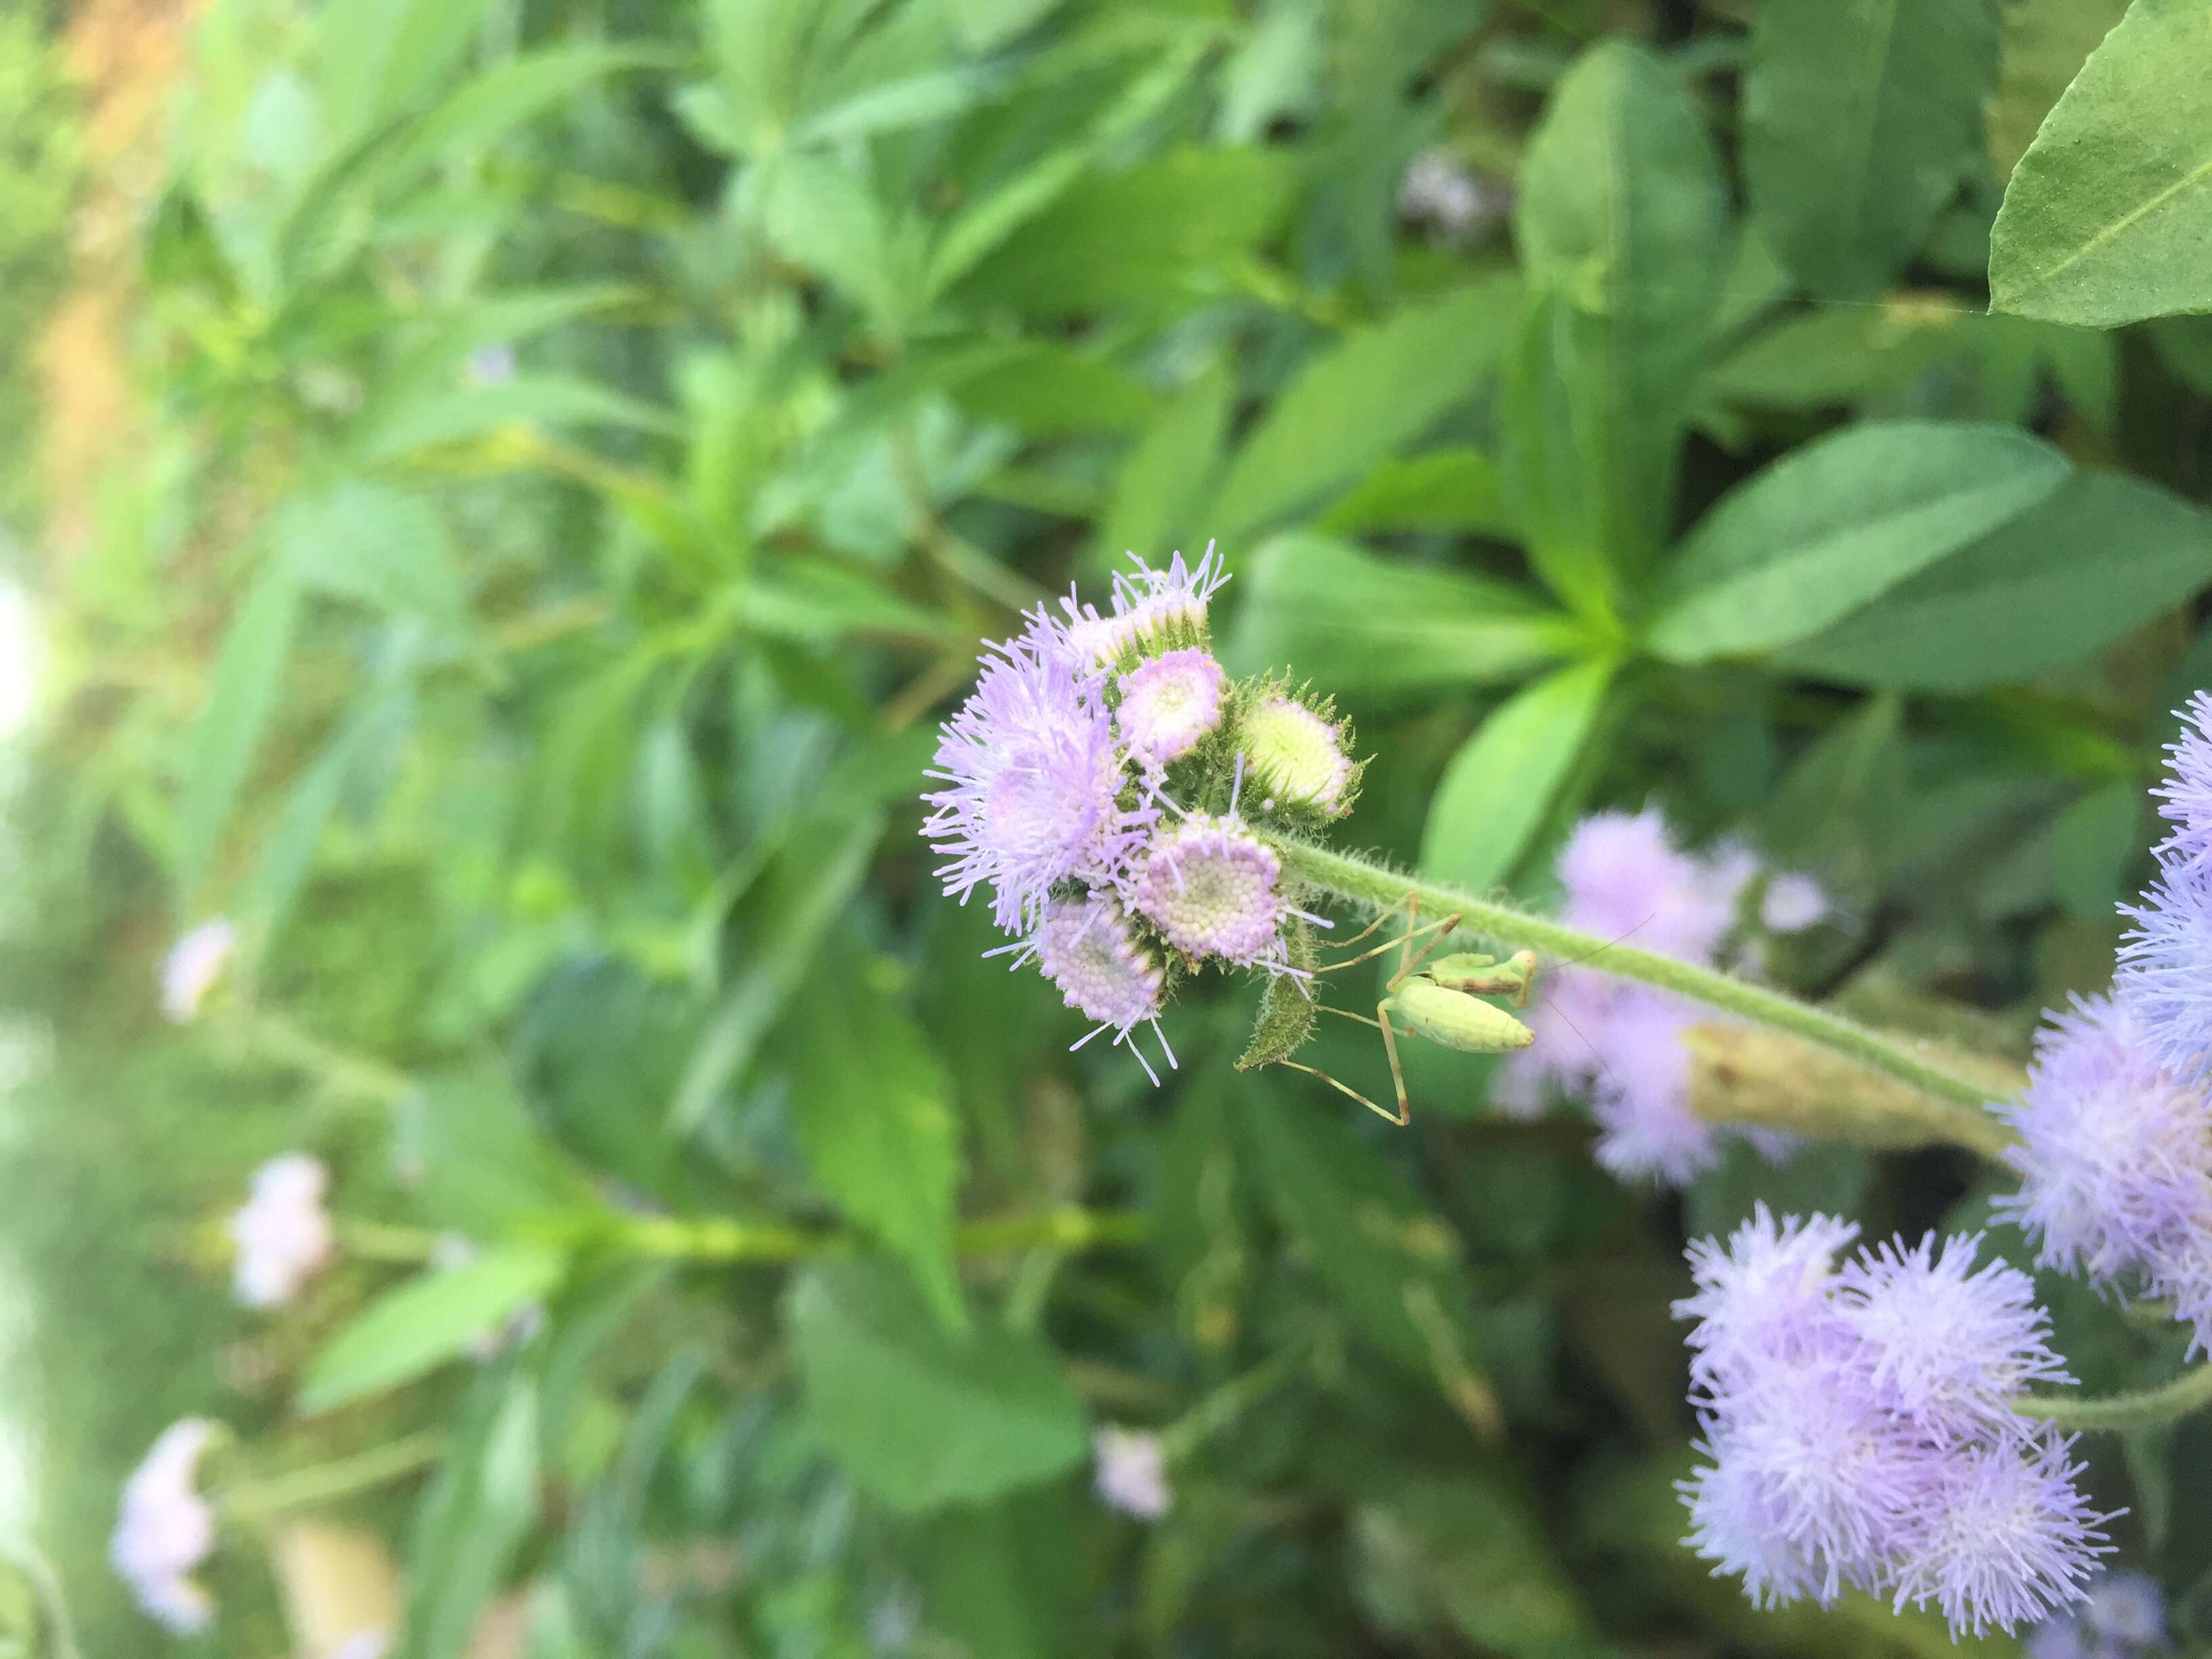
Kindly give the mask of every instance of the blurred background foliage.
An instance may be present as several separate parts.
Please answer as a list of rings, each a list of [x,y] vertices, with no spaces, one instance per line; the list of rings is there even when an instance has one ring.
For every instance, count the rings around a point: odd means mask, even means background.
[[[0,1524],[53,1568],[87,1654],[166,1651],[101,1563],[118,1483],[164,1423],[201,1413],[239,1431],[217,1478],[266,1482],[432,1428],[446,1435],[434,1475],[226,1525],[210,1653],[320,1655],[332,1596],[405,1608],[407,1656],[1854,1655],[1954,1651],[1938,1625],[1862,1604],[1760,1614],[1677,1546],[1687,1449],[1678,1247],[1765,1200],[1913,1230],[1984,1213],[1984,1179],[1951,1154],[1738,1156],[1679,1195],[1622,1188],[1590,1166],[1583,1125],[1492,1115],[1482,1061],[1409,1051],[1414,1127],[1396,1133],[1304,1080],[1231,1073],[1251,999],[1188,994],[1169,1022],[1182,1069],[1157,1092],[1036,984],[981,959],[989,927],[935,895],[915,799],[939,716],[1022,606],[1218,537],[1237,574],[1216,611],[1231,670],[1286,669],[1339,696],[1376,760],[1346,836],[1448,878],[1544,896],[1551,848],[1580,812],[1657,800],[1696,839],[1738,835],[1839,895],[1838,918],[1766,963],[1783,983],[2016,1060],[2041,1006],[2101,981],[2151,834],[2145,794],[2178,696],[2212,678],[2197,605],[2212,575],[2212,331],[2193,318],[2103,333],[1985,313],[1989,229],[2012,164],[2118,7],[2104,0],[1920,0],[1903,9],[1709,0],[216,0],[0,18],[0,550],[37,607],[42,717],[9,765],[0,993],[9,1016]],[[296,1147],[333,1167],[343,1261],[281,1316],[231,1309],[221,1223],[258,1158]],[[2188,1640],[2212,1635],[2204,1431],[2187,1425],[2094,1449],[2128,1559],[2166,1577]],[[1175,1507],[1145,1528],[1090,1497],[1089,1428],[1166,1430]],[[2179,1361],[2078,1288],[2050,1285],[2063,1350],[2093,1387]],[[173,936],[220,915],[243,944],[198,1020],[164,1025],[154,974]],[[64,1651],[29,1565],[0,1595],[0,1651]],[[486,1250],[466,1275],[412,1277],[419,1239],[453,1233]],[[1358,1032],[1316,1040],[1330,1072],[1380,1079]],[[473,1339],[539,1298],[543,1325],[485,1359]],[[719,1261],[783,1227],[799,1261]]]

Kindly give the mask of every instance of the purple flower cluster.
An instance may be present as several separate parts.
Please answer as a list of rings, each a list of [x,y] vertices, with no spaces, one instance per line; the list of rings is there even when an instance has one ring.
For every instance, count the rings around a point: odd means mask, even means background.
[[[1595,1156],[1617,1175],[1680,1186],[1719,1160],[1722,1133],[1696,1116],[1689,1106],[1689,1055],[1680,1039],[1684,1029],[1714,1017],[1711,1010],[1651,987],[1568,967],[1548,980],[1528,1020],[1539,1040],[1506,1062],[1495,1094],[1502,1108],[1516,1117],[1537,1115],[1553,1089],[1589,1095],[1601,1133]],[[1746,893],[1760,878],[1761,865],[1746,848],[1729,843],[1701,856],[1681,849],[1660,811],[1649,807],[1639,813],[1606,812],[1586,817],[1572,831],[1556,861],[1565,895],[1560,917],[1571,927],[1703,965],[1718,965],[1737,933]],[[1769,931],[1795,931],[1823,920],[1830,908],[1820,889],[1806,877],[1782,874],[1767,880],[1759,908]]]
[[[2019,1137],[2007,1158],[2023,1177],[2022,1189],[1997,1207],[2041,1243],[2039,1262],[2105,1283],[2128,1280],[2173,1302],[2178,1317],[2194,1325],[2192,1348],[2212,1347],[2212,1107],[2203,1088],[2162,1069],[2147,1024],[2130,1003],[2100,997],[2079,1000],[2039,1034],[2028,1085],[2016,1100],[1996,1109]]]
[[[1285,933],[1294,921],[1316,922],[1286,889],[1279,860],[1257,830],[1311,828],[1348,810],[1360,769],[1348,757],[1349,734],[1329,708],[1272,680],[1233,684],[1210,652],[1209,600],[1228,577],[1211,549],[1193,566],[1177,554],[1164,570],[1144,565],[1116,576],[1108,613],[1067,597],[1056,612],[1040,606],[1018,637],[988,647],[975,691],[942,729],[923,833],[945,858],[937,872],[948,893],[963,900],[986,890],[1017,966],[1033,961],[1079,1012],[1121,1043],[1157,1018],[1179,979],[1206,966],[1295,975]],[[1259,796],[1255,821],[1243,816],[1247,794]]]
[[[1975,1267],[1978,1236],[1887,1245],[1835,1264],[1857,1228],[1827,1216],[1776,1220],[1764,1206],[1725,1243],[1705,1239],[1688,1251],[1697,1291],[1674,1310],[1696,1323],[1691,1335],[1692,1391],[1709,1461],[1680,1486],[1693,1522],[1687,1543],[1764,1607],[1808,1598],[1826,1606],[1847,1586],[1889,1598],[1896,1607],[1935,1604],[1956,1633],[2015,1629],[2080,1600],[2106,1542],[2069,1456],[2073,1441],[2010,1410],[2008,1400],[2029,1384],[2068,1382],[2026,1275],[2000,1261]]]
[[[2030,1633],[2022,1648],[2024,1659],[2146,1659],[2169,1651],[2164,1593],[2157,1580],[2139,1573],[2112,1572],[2089,1585],[2086,1604],[2048,1619]]]
[[[2184,723],[2180,738],[2169,747],[2168,779],[2154,793],[2173,830],[2156,850],[2160,872],[2139,905],[2122,907],[2135,924],[2123,945],[2117,993],[2140,1020],[2142,1040],[2157,1065],[2187,1083],[2212,1084],[2212,693],[2199,691],[2179,714]]]

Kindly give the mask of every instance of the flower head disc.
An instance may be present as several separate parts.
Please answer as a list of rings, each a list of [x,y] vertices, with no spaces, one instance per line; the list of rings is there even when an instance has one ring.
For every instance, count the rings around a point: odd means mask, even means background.
[[[1206,734],[1219,727],[1228,680],[1219,664],[1202,648],[1183,648],[1148,659],[1118,678],[1121,702],[1115,716],[1131,757],[1154,772],[1189,753]]]
[[[1293,697],[1278,694],[1266,697],[1246,713],[1241,736],[1255,788],[1267,798],[1287,806],[1304,806],[1335,817],[1349,809],[1355,769],[1345,752],[1340,728]]]
[[[1237,965],[1255,965],[1280,955],[1278,856],[1234,819],[1196,814],[1158,836],[1135,880],[1134,906],[1176,949],[1192,957],[1218,957]]]
[[[1066,1005],[1123,1033],[1158,1014],[1165,982],[1164,972],[1137,939],[1127,918],[1111,898],[1094,896],[1088,899],[1056,901],[1048,911],[1034,942],[1041,969],[1062,992]]]

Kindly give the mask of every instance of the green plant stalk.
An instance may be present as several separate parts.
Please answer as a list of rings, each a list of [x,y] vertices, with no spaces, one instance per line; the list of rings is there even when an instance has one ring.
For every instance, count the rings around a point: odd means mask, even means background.
[[[437,1462],[447,1441],[443,1431],[427,1431],[349,1456],[234,1489],[220,1498],[220,1507],[228,1517],[242,1521],[264,1519],[283,1511],[335,1501],[414,1474]]]
[[[613,1240],[616,1248],[638,1254],[697,1261],[767,1263],[866,1254],[878,1248],[866,1236],[848,1230],[755,1224],[718,1218],[694,1220],[648,1217],[628,1218]],[[1150,1218],[1139,1212],[1091,1210],[1066,1206],[1054,1210],[969,1222],[953,1230],[955,1253],[965,1256],[1009,1255],[1040,1248],[1066,1251],[1143,1242],[1150,1234]]]
[[[1906,1044],[1794,997],[1730,975],[1584,932],[1457,888],[1398,872],[1376,861],[1285,837],[1271,837],[1288,873],[1295,879],[1377,915],[1414,896],[1423,914],[1431,918],[1456,914],[1468,930],[1510,947],[1532,949],[1556,961],[1650,984],[1699,1001],[1747,1020],[1791,1032],[1901,1080],[1929,1097],[1929,1124],[1944,1138],[1986,1153],[1991,1143],[1992,1126],[1985,1109],[1990,1096],[1984,1086],[1931,1063]]]
[[[2154,1388],[2100,1397],[2074,1398],[2062,1395],[2029,1395],[2014,1399],[2014,1411],[2069,1429],[2112,1432],[2168,1423],[2212,1403],[2212,1362],[2190,1369],[2169,1382]]]

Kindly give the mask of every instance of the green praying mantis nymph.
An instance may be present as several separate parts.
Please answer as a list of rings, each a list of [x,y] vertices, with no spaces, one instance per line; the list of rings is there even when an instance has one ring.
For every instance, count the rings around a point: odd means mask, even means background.
[[[1526,1007],[1537,969],[1535,953],[1523,950],[1502,963],[1487,955],[1456,951],[1430,960],[1462,920],[1456,913],[1420,925],[1418,895],[1411,893],[1344,943],[1345,948],[1358,945],[1383,926],[1402,906],[1407,915],[1407,930],[1398,937],[1316,970],[1316,975],[1341,971],[1395,949],[1401,957],[1372,1018],[1340,1009],[1320,1009],[1377,1027],[1381,1033],[1398,1105],[1395,1114],[1323,1071],[1287,1059],[1276,1061],[1326,1082],[1401,1127],[1410,1121],[1409,1102],[1396,1045],[1395,1014],[1406,1032],[1462,1052],[1495,1054],[1528,1047],[1535,1039],[1532,1030],[1511,1014],[1481,998],[1504,996],[1516,1007]],[[1417,951],[1414,940],[1432,934]]]

